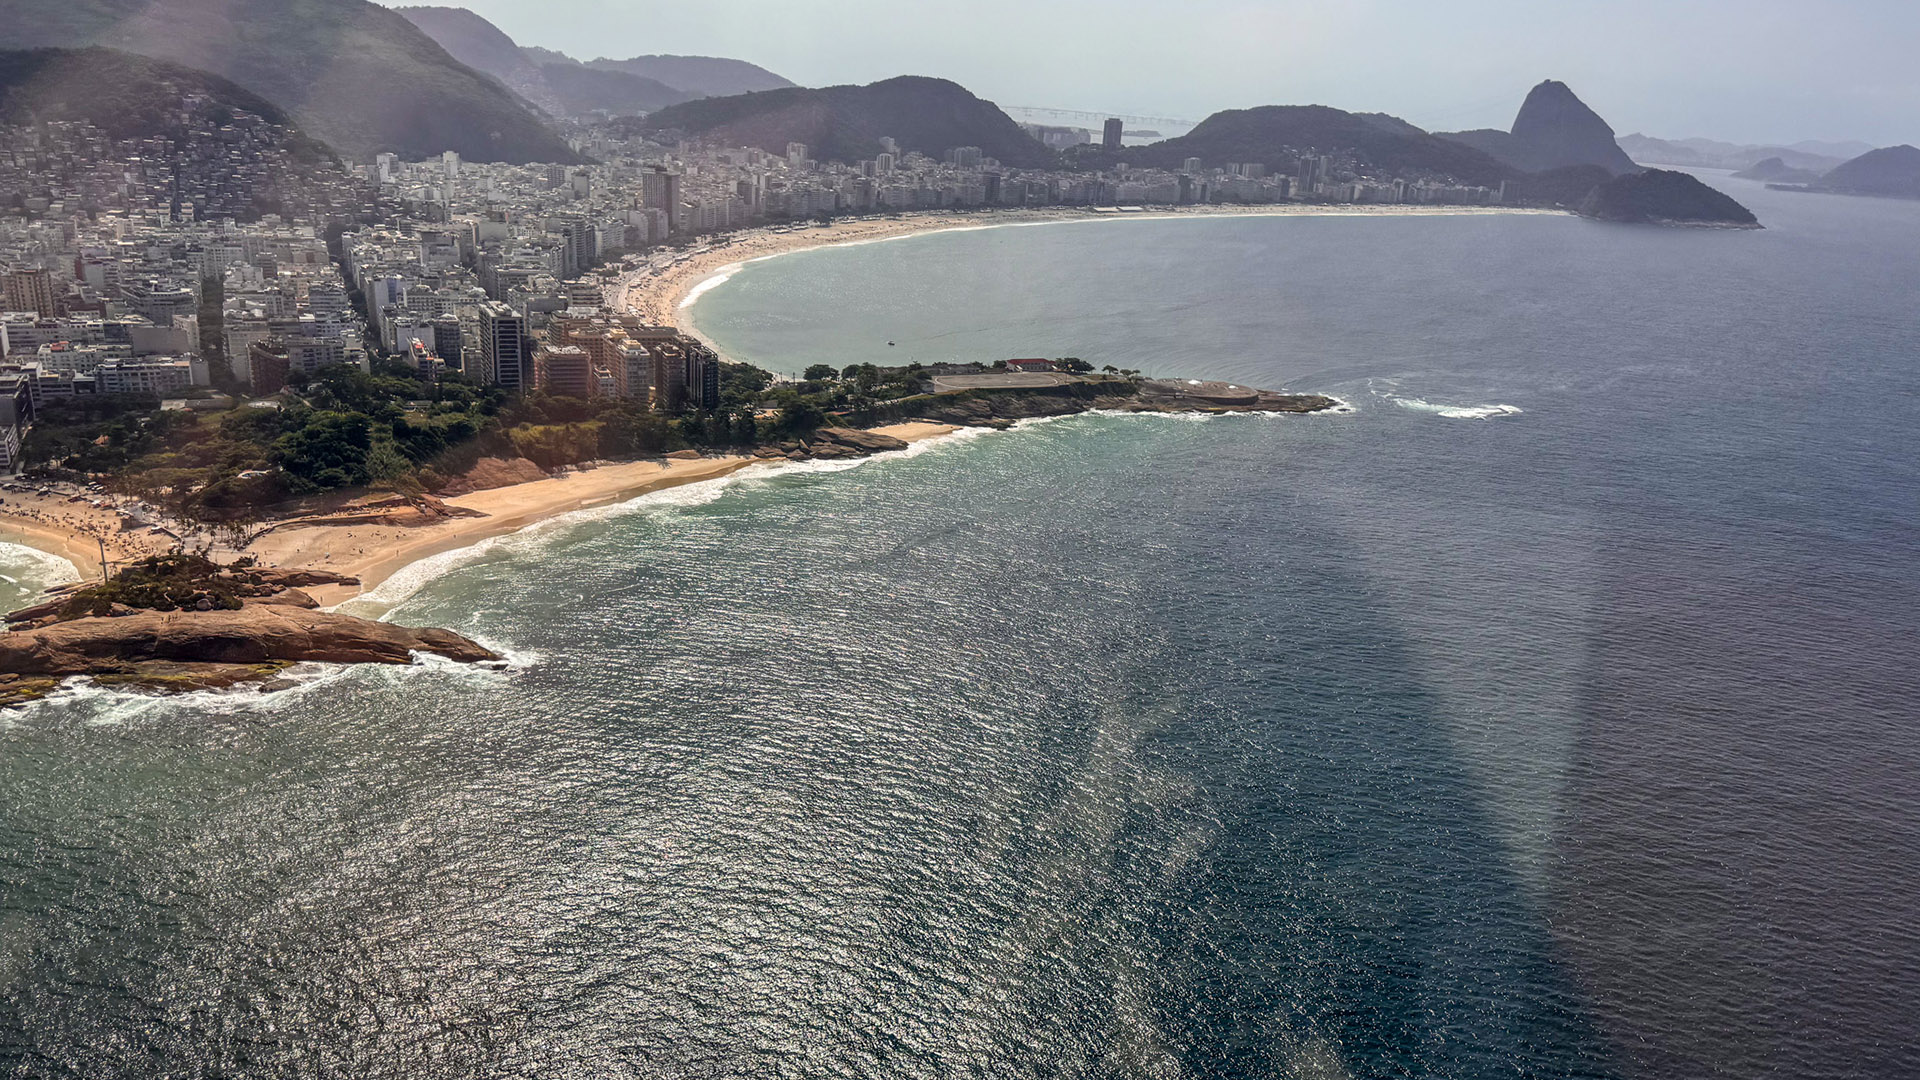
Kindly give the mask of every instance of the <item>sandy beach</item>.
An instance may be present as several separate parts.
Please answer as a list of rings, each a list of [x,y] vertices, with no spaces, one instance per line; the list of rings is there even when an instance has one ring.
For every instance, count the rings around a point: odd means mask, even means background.
[[[93,507],[88,501],[75,503],[66,498],[8,491],[0,502],[0,539],[60,556],[73,564],[84,579],[100,577],[102,544],[110,562],[122,564],[170,550],[173,540],[141,531],[129,532],[122,530],[122,520],[113,509]]]
[[[446,504],[481,516],[460,517],[421,527],[375,526],[306,527],[277,530],[256,540],[245,551],[269,565],[327,571],[361,579],[361,587],[319,587],[309,590],[324,607],[350,601],[416,561],[514,532],[567,513],[626,501],[652,492],[723,477],[751,465],[766,463],[744,455],[686,460],[659,460],[605,464],[542,480],[476,492],[446,500]],[[950,433],[950,425],[909,423],[875,429],[910,443]]]
[[[479,491],[445,500],[445,504],[471,513],[425,526],[316,526],[276,529],[238,551],[216,550],[217,558],[253,555],[266,565],[326,571],[361,579],[361,587],[324,586],[308,590],[325,607],[351,600],[419,560],[514,532],[567,513],[622,502],[659,490],[720,478],[763,461],[746,455],[681,460],[656,460],[602,464],[546,479]],[[0,509],[0,540],[57,555],[73,563],[84,579],[99,577],[101,540],[115,565],[168,551],[171,539],[119,531],[119,518],[111,511],[59,499],[9,493]],[[875,430],[912,443],[953,432],[951,425],[904,422]]]
[[[729,234],[708,250],[656,272],[650,269],[628,275],[609,295],[610,306],[636,314],[651,325],[674,326],[691,334],[690,301],[748,263],[806,250],[869,243],[931,233],[1007,227],[1119,221],[1178,220],[1205,217],[1268,217],[1333,216],[1352,217],[1562,214],[1558,211],[1500,207],[1340,204],[1279,204],[1268,206],[1206,206],[1132,213],[1101,212],[1080,208],[1019,209],[962,213],[934,211],[890,217],[845,219],[826,226],[803,227],[780,233],[768,227]]]

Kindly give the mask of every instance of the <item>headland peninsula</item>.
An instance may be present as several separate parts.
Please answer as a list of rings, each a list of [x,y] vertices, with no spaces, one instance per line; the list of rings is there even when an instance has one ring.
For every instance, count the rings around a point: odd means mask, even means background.
[[[810,371],[785,408],[752,411],[753,426],[729,446],[687,446],[635,460],[593,459],[545,470],[527,457],[478,457],[440,483],[442,490],[350,488],[223,519],[182,513],[192,503],[107,490],[137,483],[108,474],[81,488],[68,480],[8,484],[0,510],[0,539],[16,540],[71,560],[83,579],[50,589],[50,597],[6,616],[11,630],[0,634],[0,707],[36,701],[73,676],[140,692],[222,689],[242,684],[277,688],[284,670],[295,663],[403,663],[423,652],[470,664],[501,659],[489,649],[450,631],[398,627],[369,619],[387,605],[361,602],[351,615],[337,611],[414,563],[572,513],[740,472],[806,461],[853,459],[891,452],[968,427],[1007,430],[1023,420],[1091,412],[1319,412],[1338,407],[1335,399],[1194,380],[1154,380],[1065,358],[908,370],[861,366],[841,372]],[[850,387],[854,408],[825,413],[804,391],[824,400],[835,383]]]

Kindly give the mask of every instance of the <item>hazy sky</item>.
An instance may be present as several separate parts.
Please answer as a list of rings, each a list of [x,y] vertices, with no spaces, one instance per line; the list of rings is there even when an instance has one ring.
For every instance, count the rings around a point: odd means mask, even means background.
[[[733,56],[760,64],[804,85],[867,82],[903,73],[946,76],[1005,106],[1042,106],[1198,119],[1216,110],[1262,104],[1323,103],[1359,111],[1389,111],[1431,130],[1508,125],[1526,90],[1544,77],[1565,80],[1621,132],[1759,142],[1835,139],[1920,143],[1920,4],[1912,0],[1222,0],[975,0],[952,4],[870,0],[467,0],[522,44],[547,46],[583,58],[665,52]]]

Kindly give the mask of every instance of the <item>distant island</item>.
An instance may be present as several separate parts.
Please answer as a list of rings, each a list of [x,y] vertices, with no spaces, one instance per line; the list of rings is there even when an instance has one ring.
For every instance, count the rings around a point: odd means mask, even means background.
[[[1920,198],[1920,149],[1907,144],[1875,150],[1843,164],[1811,184],[1813,190],[1836,193],[1901,198]]]
[[[1790,166],[1782,157],[1772,157],[1759,162],[1748,168],[1733,173],[1736,178],[1754,180],[1769,183],[1796,184],[1808,184],[1818,182],[1823,174],[1817,171]]]

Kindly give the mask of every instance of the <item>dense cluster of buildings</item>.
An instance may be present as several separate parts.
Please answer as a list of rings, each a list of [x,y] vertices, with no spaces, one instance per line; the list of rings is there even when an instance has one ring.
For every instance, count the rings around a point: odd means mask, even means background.
[[[319,149],[291,129],[247,112],[221,108],[203,95],[183,92],[175,101],[150,105],[165,122],[142,138],[119,138],[87,121],[66,121],[0,126],[0,212],[60,218],[73,214],[112,211],[132,215],[158,214],[174,221],[248,220],[298,207],[306,214],[362,211],[367,190],[355,178],[322,159]]]
[[[800,219],[826,214],[879,213],[937,209],[1081,207],[1307,201],[1345,203],[1497,204],[1507,198],[1504,189],[1380,177],[1351,155],[1300,151],[1296,172],[1276,175],[1260,164],[1214,164],[1188,158],[1179,169],[1139,168],[1121,164],[1103,170],[1010,168],[974,147],[955,147],[936,158],[903,150],[893,139],[881,139],[874,159],[848,163],[816,161],[805,144],[791,143],[781,155],[758,149],[681,145],[668,149],[642,140],[622,139],[611,129],[599,131],[583,143],[585,151],[614,168],[638,169],[647,177],[640,208],[663,211],[669,236],[704,234],[758,222]],[[1029,127],[1062,148],[1092,143],[1094,134],[1080,129]],[[1101,144],[1108,152],[1121,152],[1119,124],[1113,122],[1102,135]]]
[[[804,144],[767,149],[654,144],[616,123],[580,133],[574,147],[598,163],[587,166],[474,164],[450,153],[426,162],[295,160],[285,130],[241,113],[210,121],[194,101],[185,100],[169,138],[118,142],[81,123],[0,129],[0,189],[20,193],[0,210],[0,472],[16,467],[22,428],[46,399],[88,393],[192,394],[212,385],[266,395],[333,365],[399,360],[429,380],[451,371],[504,390],[636,399],[670,412],[718,404],[719,364],[712,351],[691,338],[606,307],[622,278],[665,265],[712,233],[824,215],[952,208],[1163,205],[1284,201],[1494,203],[1506,197],[1500,190],[1370,177],[1350,159],[1304,152],[1294,173],[1275,176],[1258,164],[1212,165],[1191,158],[1179,169],[1036,170],[1007,168],[975,147],[955,147],[936,159],[881,139],[874,158],[849,164],[818,161]],[[1093,133],[1064,128],[1076,143],[1092,142]]]
[[[644,326],[629,315],[605,310],[607,287],[627,260],[678,237],[748,225],[752,215],[724,200],[701,204],[691,192],[687,172],[661,161],[619,160],[592,167],[472,165],[449,153],[436,161],[408,164],[384,156],[372,165],[370,178],[402,213],[386,221],[347,232],[340,237],[341,269],[346,285],[362,302],[374,348],[413,364],[423,377],[454,369],[475,381],[516,392],[537,389],[570,396],[639,398],[670,412],[718,404],[718,363],[711,350],[674,330]]]

